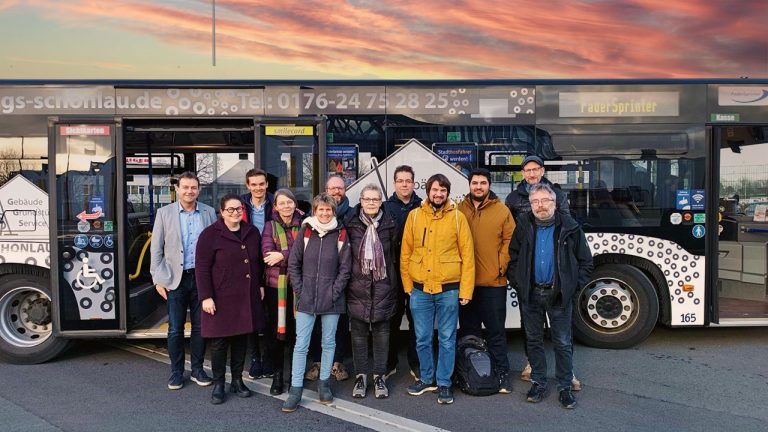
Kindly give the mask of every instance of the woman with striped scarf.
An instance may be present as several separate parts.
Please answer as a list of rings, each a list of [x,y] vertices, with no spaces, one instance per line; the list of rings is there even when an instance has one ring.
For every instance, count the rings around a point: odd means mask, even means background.
[[[267,314],[267,348],[275,369],[270,394],[278,395],[284,392],[284,376],[283,372],[286,341],[295,337],[295,324],[293,294],[288,283],[288,261],[291,248],[300,231],[300,227],[304,214],[296,208],[297,204],[295,197],[289,189],[279,189],[274,195],[272,218],[266,222],[262,238],[262,251],[266,265],[265,278],[266,285],[264,302]]]

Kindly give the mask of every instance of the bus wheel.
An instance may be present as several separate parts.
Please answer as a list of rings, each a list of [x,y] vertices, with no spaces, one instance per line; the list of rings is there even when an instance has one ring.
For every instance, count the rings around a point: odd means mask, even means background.
[[[65,339],[54,337],[52,333],[52,321],[51,298],[47,279],[37,275],[23,274],[21,275],[6,275],[0,279],[0,360],[16,364],[35,364],[44,362],[58,355],[68,348],[70,341]]]
[[[645,340],[650,334],[658,320],[659,302],[652,283],[644,273],[633,266],[620,264],[609,264],[596,268],[589,283],[582,289],[577,298],[574,316],[574,335],[580,342],[594,347],[620,349],[631,347]]]

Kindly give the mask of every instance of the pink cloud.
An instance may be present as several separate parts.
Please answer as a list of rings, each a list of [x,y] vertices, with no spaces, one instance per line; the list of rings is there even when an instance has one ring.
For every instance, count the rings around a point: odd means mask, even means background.
[[[489,0],[432,1],[314,0],[299,1],[221,0],[217,2],[217,48],[221,64],[229,56],[304,69],[310,79],[313,71],[348,76],[370,76],[408,78],[550,78],[555,77],[596,78],[768,76],[768,45],[763,25],[768,19],[768,9],[763,0],[741,0],[736,7],[731,2],[701,2],[697,0],[600,0],[532,2]],[[100,22],[135,33],[151,35],[164,42],[202,53],[210,53],[211,27],[209,11],[203,1],[184,11],[173,3],[163,6],[144,1],[72,1],[34,0],[28,3],[48,19],[70,26],[97,26]],[[14,1],[5,0],[0,6],[13,5]],[[266,75],[252,78],[280,78]]]

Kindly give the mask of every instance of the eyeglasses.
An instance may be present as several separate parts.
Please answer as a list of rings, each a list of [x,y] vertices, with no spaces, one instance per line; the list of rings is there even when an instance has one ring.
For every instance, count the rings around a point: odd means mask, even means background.
[[[227,212],[227,213],[231,215],[235,213],[235,212],[240,213],[242,213],[243,209],[243,207],[241,206],[239,207],[230,207],[222,209],[223,210]]]
[[[553,202],[554,202],[554,200],[550,198],[545,198],[543,199],[538,199],[530,200],[530,203],[533,205],[537,206],[541,204],[542,205],[547,205]]]
[[[533,174],[538,172],[543,168],[541,167],[535,167],[537,168],[523,169],[522,171],[523,173],[528,174]]]
[[[399,179],[394,182],[397,184],[408,184],[413,183],[413,180],[409,179]]]
[[[325,189],[330,190],[343,190],[346,188],[342,186],[338,186],[336,187],[328,187]]]
[[[361,202],[368,203],[376,203],[381,202],[381,199],[379,198],[361,198]]]

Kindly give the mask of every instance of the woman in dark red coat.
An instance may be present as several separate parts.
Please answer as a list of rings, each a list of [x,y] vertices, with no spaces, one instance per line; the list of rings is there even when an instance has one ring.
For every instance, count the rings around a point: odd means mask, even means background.
[[[211,402],[217,405],[225,401],[224,381],[227,350],[231,347],[230,367],[232,377],[230,390],[243,398],[252,394],[242,381],[242,375],[247,347],[248,334],[264,328],[265,320],[262,304],[263,293],[260,288],[262,277],[261,237],[257,228],[241,220],[242,204],[237,195],[227,194],[220,201],[221,219],[203,230],[197,244],[195,270],[198,294],[203,312],[201,319],[201,334],[206,338],[211,349],[211,358],[214,385]]]

